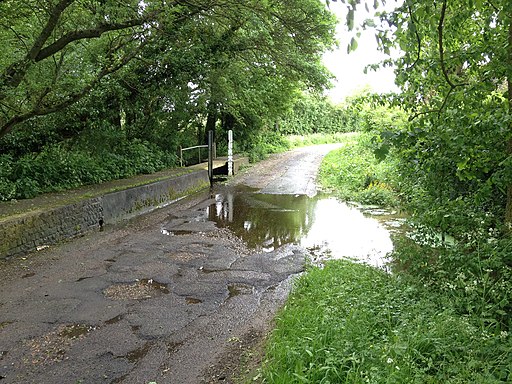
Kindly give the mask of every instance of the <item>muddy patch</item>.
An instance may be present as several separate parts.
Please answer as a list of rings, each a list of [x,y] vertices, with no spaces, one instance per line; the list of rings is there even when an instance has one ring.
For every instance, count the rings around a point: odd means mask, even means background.
[[[267,335],[265,331],[260,329],[251,329],[241,336],[230,339],[227,347],[216,364],[210,366],[204,374],[204,378],[200,384],[223,383],[232,383],[236,382],[245,383],[254,382],[259,384],[260,380],[258,372],[264,358],[264,351]]]

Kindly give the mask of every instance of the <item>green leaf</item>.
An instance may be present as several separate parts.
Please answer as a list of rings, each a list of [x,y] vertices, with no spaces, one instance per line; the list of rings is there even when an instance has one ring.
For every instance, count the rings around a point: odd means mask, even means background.
[[[350,50],[348,51],[352,52],[356,50],[358,46],[358,44],[357,40],[353,37],[351,40],[350,45]]]
[[[390,149],[389,145],[384,144],[374,150],[374,154],[376,158],[380,161],[381,161],[385,160],[390,150]]]
[[[348,11],[346,20],[347,24],[348,30],[353,30],[354,26],[354,18],[355,12],[353,8],[352,8]]]

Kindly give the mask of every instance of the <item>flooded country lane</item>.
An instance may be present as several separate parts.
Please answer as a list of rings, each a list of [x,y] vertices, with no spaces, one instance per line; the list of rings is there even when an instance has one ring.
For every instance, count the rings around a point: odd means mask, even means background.
[[[23,258],[0,263],[0,383],[205,383],[232,382],[246,351],[257,345],[268,331],[274,314],[287,297],[293,276],[303,271],[307,257],[325,258],[340,255],[360,258],[378,265],[390,246],[389,235],[380,222],[363,214],[361,209],[342,204],[329,197],[316,196],[316,173],[322,157],[335,147],[330,145],[305,148],[272,157],[233,179],[227,186],[220,186],[130,221]]]
[[[208,219],[216,222],[218,226],[228,228],[245,241],[248,246],[266,252],[271,252],[287,244],[296,244],[307,250],[308,256],[315,263],[334,258],[345,258],[369,264],[376,267],[384,268],[388,260],[386,257],[393,249],[390,233],[397,227],[402,226],[403,220],[392,211],[348,204],[340,201],[333,197],[324,195],[308,196],[304,195],[268,194],[251,191],[246,188],[227,188],[217,191],[214,203],[207,208]]]

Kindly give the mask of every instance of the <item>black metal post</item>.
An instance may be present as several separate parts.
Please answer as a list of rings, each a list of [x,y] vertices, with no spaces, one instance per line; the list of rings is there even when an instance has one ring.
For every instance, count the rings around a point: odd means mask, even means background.
[[[211,129],[208,133],[208,174],[211,186],[213,183],[213,147],[214,133]]]

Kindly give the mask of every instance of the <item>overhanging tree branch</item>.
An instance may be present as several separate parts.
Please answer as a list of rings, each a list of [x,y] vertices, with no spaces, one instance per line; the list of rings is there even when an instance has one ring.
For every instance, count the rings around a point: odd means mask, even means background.
[[[441,14],[438,26],[438,42],[440,62],[442,73],[444,77],[450,88],[454,88],[456,86],[451,80],[448,74],[445,63],[444,56],[443,36],[444,22],[446,14],[447,4],[447,0],[444,0],[442,5]]]
[[[5,89],[9,88],[12,89],[18,87],[22,81],[27,71],[41,50],[44,45],[55,29],[62,14],[75,0],[62,0],[55,5],[49,14],[48,20],[25,57],[21,60],[12,64],[4,70],[4,71],[0,76],[0,101],[5,97]]]
[[[99,25],[95,28],[90,29],[73,31],[68,33],[53,43],[41,50],[34,60],[36,62],[43,60],[53,55],[61,50],[71,43],[79,40],[99,37],[106,32],[120,30],[142,25],[147,19],[135,19],[120,23]]]
[[[88,94],[92,89],[98,85],[103,78],[117,71],[124,66],[136,56],[148,42],[150,40],[146,40],[130,53],[126,55],[116,63],[109,66],[104,67],[90,83],[78,91],[70,94],[65,99],[50,105],[39,105],[25,113],[18,114],[12,117],[1,126],[0,127],[0,138],[11,131],[13,127],[34,117],[48,115],[59,111],[70,106]]]
[[[408,10],[412,24],[413,26],[414,24],[414,31],[416,39],[417,45],[417,56],[413,64],[408,67],[407,69],[411,69],[415,67],[418,62],[420,61],[421,55],[421,50],[422,44],[420,36],[417,28],[417,24],[418,24],[414,18],[414,15],[410,5],[407,6]]]
[[[447,0],[443,0],[440,18],[438,26],[438,42],[440,63],[443,76],[450,88],[444,99],[442,104],[438,111],[438,115],[442,112],[446,105],[448,101],[449,97],[455,88],[468,85],[468,83],[455,83],[451,80],[446,67],[444,54],[443,35],[444,27],[444,23],[446,15],[447,5]]]

